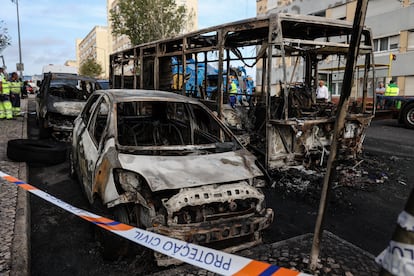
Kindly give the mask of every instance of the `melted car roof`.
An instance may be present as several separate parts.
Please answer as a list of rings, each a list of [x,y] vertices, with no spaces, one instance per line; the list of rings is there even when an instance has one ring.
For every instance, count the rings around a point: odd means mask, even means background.
[[[114,102],[118,102],[133,101],[137,100],[142,101],[172,101],[187,102],[195,104],[200,104],[198,101],[185,96],[170,92],[166,92],[157,90],[131,89],[109,89],[107,90],[102,90],[96,91],[100,94],[105,94],[112,98]]]

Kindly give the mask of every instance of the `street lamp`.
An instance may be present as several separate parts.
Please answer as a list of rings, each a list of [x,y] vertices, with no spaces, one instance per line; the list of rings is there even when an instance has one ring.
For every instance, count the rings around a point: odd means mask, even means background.
[[[11,2],[16,4],[17,13],[17,17],[18,33],[18,38],[19,56],[19,63],[16,69],[19,71],[20,71],[20,77],[23,78],[23,69],[24,71],[22,60],[21,47],[20,30],[19,10],[18,0],[11,0]]]

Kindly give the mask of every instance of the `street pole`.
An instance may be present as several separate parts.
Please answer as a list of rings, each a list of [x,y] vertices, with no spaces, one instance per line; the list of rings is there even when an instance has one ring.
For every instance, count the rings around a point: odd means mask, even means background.
[[[358,0],[357,3],[350,44],[344,76],[343,84],[337,110],[334,132],[331,144],[331,148],[328,159],[326,172],[324,177],[319,208],[317,219],[315,224],[315,228],[310,258],[310,262],[309,267],[312,271],[316,270],[320,248],[320,244],[323,232],[323,225],[328,199],[328,194],[331,189],[331,185],[336,168],[336,157],[338,149],[345,123],[353,81],[355,65],[357,61],[359,47],[368,4],[368,0]]]
[[[22,65],[23,67],[22,61],[21,46],[20,29],[19,11],[19,9],[18,0],[12,0],[12,2],[16,4],[17,12],[17,16],[18,34],[18,38],[19,56],[19,67],[21,68],[18,68],[20,72],[20,78],[23,78],[23,70]]]

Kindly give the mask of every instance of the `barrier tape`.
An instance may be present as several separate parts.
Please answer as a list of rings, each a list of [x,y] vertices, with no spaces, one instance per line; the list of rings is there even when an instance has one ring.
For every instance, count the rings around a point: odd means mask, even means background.
[[[403,211],[399,214],[398,218],[397,223],[404,229],[411,232],[414,232],[414,216],[409,213],[405,211]]]
[[[204,247],[144,230],[112,220],[73,206],[31,185],[25,182],[0,171],[0,177],[7,181],[15,184],[29,192],[71,213],[98,226],[114,233],[131,241],[161,253],[206,270],[223,275],[233,275],[238,276],[249,275],[268,276],[272,275],[279,276],[303,276],[310,275],[300,272],[284,268],[266,263]]]
[[[380,255],[376,257],[375,261],[385,269],[394,275],[405,276],[409,276],[414,275],[414,245],[397,242],[391,240],[389,245]]]

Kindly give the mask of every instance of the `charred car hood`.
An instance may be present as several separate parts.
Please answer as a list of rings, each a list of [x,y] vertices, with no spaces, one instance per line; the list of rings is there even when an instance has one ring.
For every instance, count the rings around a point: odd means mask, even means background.
[[[49,95],[49,99],[47,105],[48,112],[52,112],[61,114],[67,116],[72,116],[76,117],[77,116],[81,113],[82,109],[86,103],[85,101],[67,100],[61,98],[50,96]]]
[[[263,175],[255,164],[255,157],[246,150],[242,149],[234,152],[219,153],[206,155],[168,156],[158,156],[138,155],[119,153],[118,157],[122,168],[139,173],[148,181],[148,184],[152,191],[156,191],[198,186],[210,184],[237,181]]]

